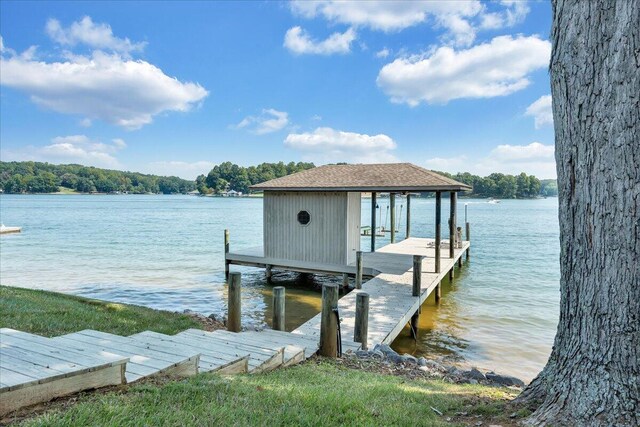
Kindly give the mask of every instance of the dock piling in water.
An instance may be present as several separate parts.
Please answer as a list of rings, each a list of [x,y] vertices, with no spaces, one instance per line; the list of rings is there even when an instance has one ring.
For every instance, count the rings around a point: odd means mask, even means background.
[[[357,289],[361,289],[362,287],[363,266],[362,259],[363,254],[362,251],[357,251],[356,254],[356,266],[355,287]]]
[[[466,222],[466,240],[470,242],[470,223],[468,222]],[[466,259],[468,260],[470,256],[470,246],[466,251]]]
[[[359,292],[356,297],[355,325],[354,326],[354,341],[362,344],[361,348],[367,351],[368,333],[368,324],[369,302],[369,294],[364,292]]]
[[[416,297],[420,296],[421,292],[421,284],[422,268],[422,264],[423,256],[419,255],[413,255],[413,281],[412,296]]]
[[[407,239],[410,237],[411,227],[410,219],[411,211],[411,203],[410,205],[411,199],[411,194],[407,192],[406,199],[407,210],[406,217],[406,232],[405,239]]]
[[[396,223],[395,195],[395,193],[390,193],[390,220],[391,224],[390,237],[390,243],[395,243]]]
[[[273,314],[272,329],[280,331],[285,331],[285,287],[281,286],[273,287]]]
[[[454,252],[456,245],[456,223],[457,193],[452,191],[450,194],[450,207],[449,230],[450,237],[449,252],[449,258],[454,258]]]
[[[435,272],[440,274],[441,268],[441,192],[436,190],[435,199],[435,238]]]
[[[371,252],[375,252],[376,238],[376,222],[377,196],[376,192],[372,192],[371,195]]]
[[[337,355],[337,327],[338,317],[336,312],[338,305],[338,286],[335,284],[324,284],[322,290],[322,309],[321,314],[320,343],[319,354],[322,356],[335,358]]]
[[[229,279],[229,270],[230,262],[226,259],[226,255],[229,253],[230,247],[230,241],[229,236],[230,238],[229,230],[225,228],[224,233],[224,242],[225,264],[225,280],[228,281]]]
[[[230,276],[228,291],[228,307],[227,326],[227,330],[234,332],[241,332],[241,273],[237,272],[232,272]]]

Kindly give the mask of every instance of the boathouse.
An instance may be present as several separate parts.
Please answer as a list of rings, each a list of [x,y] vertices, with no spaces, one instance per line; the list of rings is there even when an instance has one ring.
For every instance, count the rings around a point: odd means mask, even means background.
[[[227,270],[230,264],[239,264],[266,268],[269,276],[272,268],[296,271],[353,274],[357,251],[361,251],[361,200],[363,193],[371,197],[370,252],[375,252],[377,235],[379,228],[376,224],[376,212],[377,196],[382,192],[390,195],[391,224],[395,224],[395,197],[400,194],[405,195],[407,207],[406,220],[406,237],[410,237],[411,221],[410,201],[412,193],[434,192],[436,196],[436,239],[440,248],[440,215],[441,195],[444,191],[450,194],[451,202],[450,235],[452,240],[455,236],[456,215],[455,206],[458,192],[472,189],[467,185],[431,171],[409,163],[389,164],[326,165],[272,180],[252,186],[251,190],[263,192],[263,246],[230,252],[227,240],[225,254]],[[396,226],[389,230],[391,243],[395,243]]]

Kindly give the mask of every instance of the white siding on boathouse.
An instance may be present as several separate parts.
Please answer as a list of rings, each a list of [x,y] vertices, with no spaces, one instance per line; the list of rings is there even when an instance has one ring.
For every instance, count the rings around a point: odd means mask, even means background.
[[[355,261],[355,253],[360,247],[360,193],[332,192],[288,192],[264,191],[264,257],[280,259],[344,265]],[[310,216],[310,222],[304,226],[298,222],[298,214],[302,211],[307,211]]]

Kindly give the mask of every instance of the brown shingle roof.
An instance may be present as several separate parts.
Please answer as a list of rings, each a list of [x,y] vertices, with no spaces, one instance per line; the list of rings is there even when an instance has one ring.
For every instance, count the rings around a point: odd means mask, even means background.
[[[286,191],[358,191],[362,192],[379,191],[458,191],[471,190],[469,186],[431,171],[409,163],[399,163],[395,164],[361,164],[339,165],[326,165],[293,174],[251,186],[251,190]]]

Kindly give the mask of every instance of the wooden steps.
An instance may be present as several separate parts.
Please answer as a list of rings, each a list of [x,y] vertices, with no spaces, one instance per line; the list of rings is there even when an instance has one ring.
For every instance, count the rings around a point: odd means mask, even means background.
[[[234,337],[230,338],[216,333],[219,331],[209,332],[197,329],[189,329],[175,335],[175,337],[182,337],[190,342],[194,345],[216,345],[217,350],[223,352],[235,352],[240,351],[249,353],[249,359],[248,363],[249,367],[248,372],[253,373],[264,372],[272,370],[282,365],[284,358],[284,346],[273,349],[242,342],[242,341]]]
[[[125,381],[125,368],[128,358],[113,354],[88,354],[79,352],[69,351],[46,338],[2,327],[0,334],[0,416],[19,408],[83,390],[121,384]]]
[[[143,343],[170,348],[188,349],[190,351],[200,351],[199,372],[216,372],[222,374],[232,374],[248,372],[249,352],[243,351],[239,351],[223,352],[217,343],[208,344],[194,341],[182,336],[172,336],[150,331],[145,331],[128,337]]]
[[[130,338],[92,330],[85,330],[50,339],[77,351],[96,352],[106,352],[124,355],[130,359],[126,369],[126,382],[133,382],[151,375],[159,374],[180,376],[181,377],[195,375],[198,371],[199,352],[191,351],[187,352],[160,347],[143,343]]]
[[[291,341],[287,342],[276,342],[264,336],[260,336],[258,331],[254,335],[249,332],[243,332],[237,333],[221,330],[213,331],[213,335],[215,335],[246,344],[262,348],[274,350],[283,349],[283,361],[282,366],[285,367],[302,362],[305,358],[305,350],[304,346],[297,345]]]

